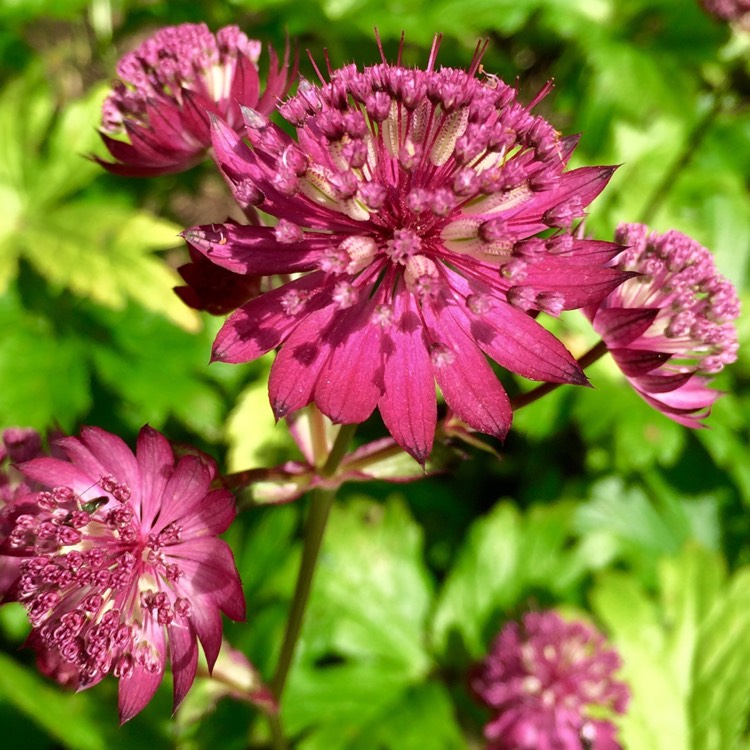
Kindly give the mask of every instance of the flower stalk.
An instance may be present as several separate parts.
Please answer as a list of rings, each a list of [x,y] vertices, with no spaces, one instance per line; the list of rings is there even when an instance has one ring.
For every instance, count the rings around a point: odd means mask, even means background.
[[[272,692],[280,704],[283,692],[299,638],[311,590],[313,578],[328,518],[335,496],[335,490],[322,488],[314,491],[311,495],[306,524],[303,552],[289,616],[277,666],[271,685]],[[354,434],[357,425],[342,425],[325,463],[321,470],[321,474],[326,477],[334,475]],[[279,716],[271,716],[270,721],[275,750],[283,750],[287,747]]]
[[[558,388],[562,383],[556,383],[544,382],[530,391],[518,395],[511,399],[511,406],[514,411],[530,404]],[[581,370],[584,370],[603,356],[608,351],[604,341],[600,341],[577,360]]]

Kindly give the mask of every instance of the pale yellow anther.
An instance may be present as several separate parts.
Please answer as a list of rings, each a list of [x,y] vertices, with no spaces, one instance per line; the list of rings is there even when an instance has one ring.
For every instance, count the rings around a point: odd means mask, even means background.
[[[365,236],[349,236],[340,243],[339,248],[345,252],[350,259],[346,272],[351,274],[356,273],[369,265],[378,252],[378,246],[373,238]]]
[[[389,115],[381,124],[382,139],[387,150],[391,156],[397,156],[400,148],[400,144],[403,139],[406,123],[404,117],[399,126],[399,107],[396,102],[392,102]]]
[[[338,207],[338,202],[333,188],[328,179],[329,175],[327,171],[320,167],[314,165],[309,167],[299,182],[300,191],[306,196],[315,202],[328,207]]]
[[[468,108],[465,107],[458,111],[446,116],[443,120],[432,147],[429,156],[431,163],[437,166],[441,166],[447,162],[453,153],[458,139],[465,131],[468,123]]]
[[[463,213],[469,215],[481,215],[496,214],[506,210],[512,209],[528,200],[531,195],[531,190],[528,185],[523,184],[506,191],[495,193],[482,197],[468,203],[463,206]]]
[[[439,279],[439,272],[435,263],[429,258],[423,255],[414,255],[407,260],[405,267],[404,279],[407,287],[410,291],[414,291],[417,285],[429,279]]]
[[[425,139],[427,124],[431,108],[429,102],[423,101],[412,114],[410,136],[414,142],[423,143]]]

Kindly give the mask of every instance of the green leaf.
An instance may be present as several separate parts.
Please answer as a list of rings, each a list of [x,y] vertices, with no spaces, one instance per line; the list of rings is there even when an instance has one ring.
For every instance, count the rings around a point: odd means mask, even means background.
[[[743,569],[727,582],[723,561],[719,556],[696,547],[688,547],[677,557],[663,560],[660,569],[659,599],[655,601],[632,579],[622,574],[609,574],[600,580],[591,598],[595,611],[607,624],[624,661],[623,676],[630,684],[633,700],[623,723],[624,746],[648,750],[669,747],[678,750],[719,750],[735,746],[744,731],[750,700],[750,684],[747,665],[750,661],[750,570]]]
[[[715,403],[712,412],[712,429],[698,431],[696,435],[717,466],[723,469],[733,480],[746,506],[750,504],[750,464],[747,460],[747,449],[750,433],[748,426],[748,415],[750,415],[750,399],[743,393],[728,393]]]
[[[177,246],[180,227],[164,220],[135,211],[126,205],[81,200],[59,207],[43,216],[34,214],[30,224],[17,238],[19,248],[42,274],[53,283],[107,307],[122,309],[128,300],[136,301],[144,307],[167,317],[185,329],[196,331],[200,325],[197,314],[182,303],[172,290],[180,281],[163,261],[152,254],[154,250]]]
[[[446,649],[452,632],[460,634],[468,653],[476,658],[484,653],[486,645],[484,635],[485,624],[494,611],[507,609],[517,602],[521,595],[523,583],[519,568],[519,558],[521,546],[522,520],[517,510],[507,502],[496,505],[488,516],[474,523],[441,592],[434,619],[434,642],[439,653]]]
[[[43,211],[89,184],[101,172],[101,168],[84,157],[100,143],[95,127],[99,119],[105,88],[101,85],[89,91],[80,99],[70,101],[57,113],[55,106],[56,97],[40,66],[29,69],[23,77],[15,80],[0,92],[0,138],[2,158],[0,162],[0,185],[17,193],[21,203],[27,210],[39,209]]]
[[[619,477],[609,477],[593,484],[590,493],[590,500],[580,505],[575,513],[575,528],[590,545],[596,538],[607,551],[599,567],[611,564],[618,559],[626,559],[633,567],[637,575],[646,580],[655,580],[657,562],[663,556],[677,554],[687,542],[696,541],[708,549],[719,549],[720,527],[718,515],[720,493],[685,497],[652,472],[638,478],[637,483],[629,484]],[[644,484],[650,490],[647,495],[643,488]]]
[[[722,601],[717,603],[702,622],[700,640],[696,647],[696,659],[693,671],[694,687],[689,705],[694,729],[693,749],[719,750],[734,746],[746,727],[748,710],[750,706],[750,687],[748,683],[748,666],[750,659],[750,571],[744,569],[734,577]]]
[[[169,691],[163,686],[146,711],[122,728],[117,719],[116,681],[111,679],[83,693],[64,692],[59,686],[42,678],[31,668],[26,668],[0,651],[0,708],[3,703],[14,706],[21,714],[29,718],[55,740],[55,747],[63,747],[72,750],[120,750],[147,745],[155,750],[165,750],[170,746],[163,718],[169,714]]]
[[[594,611],[606,624],[624,665],[620,675],[629,685],[632,699],[627,712],[620,720],[621,736],[624,746],[646,750],[689,750],[689,719],[680,684],[664,663],[664,650],[667,637],[656,607],[633,579],[625,574],[611,573],[600,580],[591,598]]]
[[[445,686],[433,682],[409,685],[402,674],[390,672],[377,663],[357,663],[314,670],[299,676],[294,686],[290,685],[287,703],[297,706],[294,712],[286,711],[286,729],[293,735],[309,727],[313,727],[298,744],[300,750],[342,750],[355,747],[360,750],[417,750],[427,747],[437,750],[457,750],[465,746]]]
[[[592,500],[580,507],[576,515],[576,525],[579,531],[584,534],[593,532],[606,533],[616,540],[641,550],[649,556],[669,554],[675,554],[681,547],[684,536],[666,522],[639,487],[629,488],[621,478],[611,477],[594,484],[591,491]]]
[[[501,616],[516,606],[535,588],[545,589],[561,596],[575,583],[586,570],[586,564],[579,550],[569,548],[573,506],[565,504],[534,508],[523,518],[511,503],[503,502],[473,524],[441,591],[433,622],[433,638],[437,652],[444,653],[454,645],[453,638],[461,637],[466,654],[475,659],[484,654],[488,641],[497,629]]]
[[[0,695],[3,700],[12,702],[18,709],[32,718],[64,747],[74,750],[106,750],[108,743],[89,712],[90,706],[89,702],[80,700],[77,695],[61,692],[59,688],[45,681],[4,654],[0,653]]]
[[[454,709],[446,689],[443,685],[437,682],[426,682],[407,689],[397,697],[389,711],[387,720],[374,723],[368,728],[373,750],[385,747],[401,750],[422,750],[428,747],[435,750],[460,750],[466,746],[454,714]]]
[[[88,4],[90,0],[4,0],[0,5],[0,18],[4,22],[17,24],[32,21],[40,17],[65,18],[73,19],[78,17]]]
[[[426,648],[425,629],[433,598],[432,585],[422,559],[422,534],[401,501],[393,497],[383,505],[364,498],[353,498],[333,509],[323,546],[297,660],[282,703],[282,721],[292,735],[305,732],[300,747],[306,750],[360,747],[364,749],[401,748],[398,736],[381,730],[391,717],[404,711],[404,701],[425,718],[425,694],[435,696],[436,726],[432,732],[442,737],[434,747],[448,747],[456,732],[443,692],[422,684],[430,669],[431,659]]]
[[[394,698],[404,690],[405,682],[403,673],[386,670],[382,664],[362,662],[309,670],[298,670],[290,682],[284,697],[283,722],[287,732],[293,736],[307,729],[311,732],[300,744],[301,750],[336,750],[340,748],[360,747],[360,743],[366,742],[372,723],[385,720],[393,706]]]
[[[36,68],[5,88],[0,95],[0,198],[6,212],[0,231],[0,294],[6,289],[16,270],[19,256],[25,256],[51,282],[113,309],[122,309],[128,299],[169,318],[190,331],[199,327],[197,314],[185,306],[171,291],[179,279],[153,252],[178,245],[181,227],[118,202],[112,195],[79,194],[104,172],[84,156],[94,150],[98,142],[95,126],[99,119],[104,87],[92,90],[82,99],[67,103],[60,113],[55,112],[53,91]]]
[[[70,430],[80,417],[91,405],[88,358],[82,342],[78,339],[59,335],[47,319],[23,310],[14,294],[0,295],[0,328],[4,332],[0,339],[0,421],[7,425],[25,425],[44,431],[55,423]]]
[[[308,636],[322,624],[328,648],[341,655],[371,659],[378,657],[414,677],[424,674],[431,663],[424,642],[424,631],[433,595],[432,584],[422,558],[422,534],[401,500],[393,497],[384,506],[364,499],[355,499],[335,508],[330,519],[317,574],[316,586],[309,614]],[[335,622],[331,622],[331,613],[335,613]]]
[[[669,419],[640,398],[609,360],[604,360],[588,373],[595,390],[575,394],[573,414],[590,448],[590,456],[606,458],[607,464],[596,468],[612,468],[621,473],[644,470],[655,465],[670,466],[676,462],[684,449],[686,429]],[[605,456],[600,452],[606,448]]]
[[[137,430],[146,420],[159,430],[171,418],[175,418],[195,432],[210,440],[220,440],[228,407],[217,385],[209,379],[213,371],[206,362],[211,343],[211,333],[205,330],[192,334],[154,313],[129,303],[121,313],[98,309],[94,313],[107,337],[94,336],[88,347],[97,375],[122,401],[110,408]]]
[[[275,355],[271,353],[261,361],[259,375],[242,391],[227,421],[225,429],[225,438],[229,446],[227,461],[230,471],[240,471],[260,467],[268,467],[282,462],[293,454],[298,453],[285,422],[276,422],[270,405],[268,394],[268,373],[272,360]]]

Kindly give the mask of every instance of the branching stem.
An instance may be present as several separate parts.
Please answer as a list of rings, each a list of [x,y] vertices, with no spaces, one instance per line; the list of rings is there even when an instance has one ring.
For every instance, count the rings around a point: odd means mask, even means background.
[[[562,383],[553,383],[545,382],[528,392],[518,395],[511,400],[511,406],[514,411],[534,402],[543,396],[558,388]],[[600,341],[577,360],[582,370],[585,369],[604,355],[608,351],[604,341]]]

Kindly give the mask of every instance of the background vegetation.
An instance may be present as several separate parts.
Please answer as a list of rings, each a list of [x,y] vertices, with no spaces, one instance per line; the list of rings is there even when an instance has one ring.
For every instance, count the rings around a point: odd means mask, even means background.
[[[96,131],[100,105],[119,56],[161,25],[203,20],[213,29],[232,22],[280,49],[287,34],[300,49],[302,73],[312,75],[306,49],[320,62],[325,47],[333,64],[375,61],[374,25],[393,54],[403,29],[407,61],[423,62],[435,31],[444,33],[440,62],[464,67],[479,37],[490,37],[484,68],[518,84],[528,100],[551,77],[556,88],[539,108],[564,133],[583,133],[575,164],[623,164],[591,210],[586,231],[610,239],[618,222],[644,220],[660,231],[676,227],[715,251],[718,268],[736,284],[748,310],[750,247],[750,137],[748,43],[705,15],[693,0],[385,0],[237,0],[204,4],[140,0],[0,0],[0,343],[0,428],[21,425],[74,432],[83,424],[96,424],[132,441],[144,422],[210,452],[228,471],[273,464],[296,455],[283,425],[275,427],[264,395],[268,361],[246,366],[206,365],[218,321],[187,310],[172,292],[185,251],[175,235],[187,225],[224,219],[233,205],[211,165],[174,177],[130,181],[106,174],[83,155],[103,152]],[[499,459],[487,453],[456,458],[448,474],[409,485],[374,484],[345,490],[332,515],[299,655],[283,705],[285,723],[303,750],[460,748],[479,746],[485,715],[468,699],[464,672],[483,655],[502,622],[533,608],[553,606],[595,620],[620,648],[635,699],[622,725],[624,743],[635,750],[724,750],[746,747],[750,700],[750,456],[748,452],[750,348],[741,349],[740,359],[716,384],[728,393],[717,403],[707,429],[691,433],[644,405],[607,360],[588,372],[596,390],[565,388],[520,411]],[[214,708],[208,686],[198,684],[173,722],[167,685],[144,713],[119,729],[114,680],[79,695],[66,694],[37,675],[30,654],[19,650],[27,630],[20,606],[0,608],[0,723],[4,743],[29,750],[152,747],[263,747],[266,726],[256,708],[224,698]],[[244,512],[230,531],[249,603],[248,624],[230,626],[229,637],[268,676],[273,670],[298,562],[301,504]],[[574,354],[595,341],[578,312],[553,323]],[[741,345],[750,338],[747,316],[739,321]],[[361,435],[380,435],[373,423]],[[510,392],[520,386],[503,374]]]

